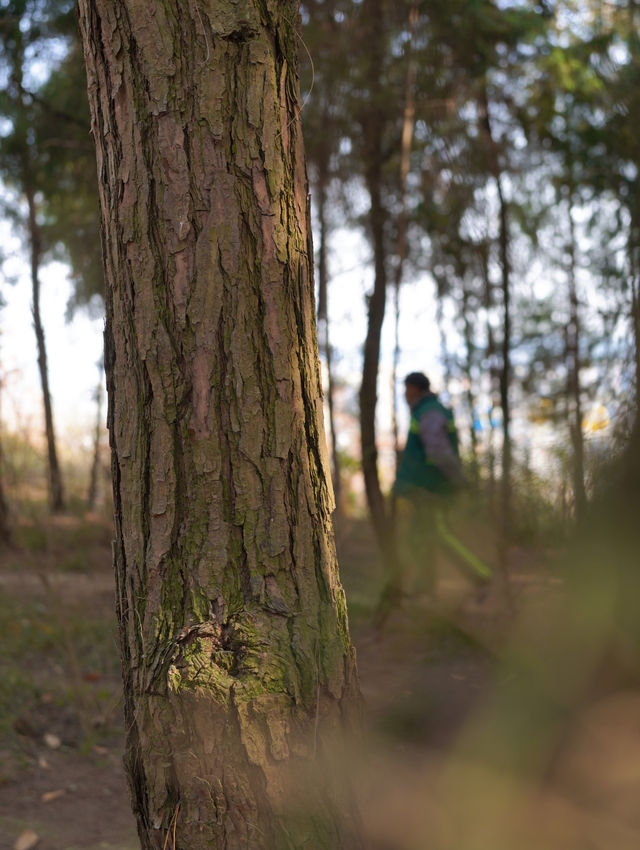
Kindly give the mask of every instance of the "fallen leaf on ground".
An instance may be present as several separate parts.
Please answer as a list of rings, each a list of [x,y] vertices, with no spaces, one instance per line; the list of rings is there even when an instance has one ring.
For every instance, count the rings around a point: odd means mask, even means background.
[[[37,733],[28,717],[24,716],[16,718],[13,722],[13,727],[15,732],[20,735],[28,737],[37,737]]]
[[[58,789],[43,793],[41,797],[41,801],[47,803],[59,798],[65,794],[64,789]]]
[[[101,678],[101,674],[97,672],[87,672],[81,675],[84,681],[93,682],[99,681]]]
[[[19,836],[14,845],[14,850],[30,850],[36,846],[41,838],[31,829],[27,829]]]
[[[50,733],[44,734],[44,741],[47,746],[52,749],[58,749],[61,745],[61,741],[59,737]]]
[[[98,745],[94,745],[93,748],[94,753],[95,753],[99,755],[108,755],[110,751],[109,750],[109,749],[103,746]]]
[[[49,763],[48,762],[44,756],[40,755],[38,758],[38,766],[42,769],[49,769],[50,767]]]

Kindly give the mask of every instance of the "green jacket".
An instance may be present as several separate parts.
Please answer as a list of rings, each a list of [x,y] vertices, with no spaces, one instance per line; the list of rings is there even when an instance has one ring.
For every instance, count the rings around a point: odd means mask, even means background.
[[[458,457],[458,440],[452,411],[445,407],[434,394],[429,394],[422,399],[412,408],[409,433],[398,470],[394,491],[398,495],[408,495],[413,488],[421,488],[436,493],[450,493],[455,489],[455,485],[435,463],[427,455],[420,432],[420,419],[426,413],[436,410],[442,413],[446,419],[447,433],[453,453]]]

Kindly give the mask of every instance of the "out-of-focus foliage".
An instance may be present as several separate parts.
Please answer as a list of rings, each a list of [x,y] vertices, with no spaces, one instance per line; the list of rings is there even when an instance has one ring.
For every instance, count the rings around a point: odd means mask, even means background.
[[[582,2],[527,3],[457,0],[447,2],[312,0],[301,3],[300,57],[306,144],[314,205],[322,194],[328,241],[339,228],[361,228],[380,269],[390,280],[398,264],[398,232],[405,215],[409,242],[403,279],[414,284],[416,311],[435,296],[439,303],[424,332],[443,336],[443,374],[452,385],[463,442],[473,455],[474,481],[500,476],[500,373],[504,368],[499,211],[495,176],[500,177],[508,228],[508,254],[512,302],[509,387],[514,419],[514,450],[519,466],[541,433],[555,435],[550,457],[577,451],[575,419],[586,422],[583,478],[590,488],[590,457],[602,454],[602,440],[613,430],[624,442],[634,419],[640,367],[640,145],[638,141],[640,59],[639,14],[633,4]],[[84,70],[71,0],[7,0],[0,4],[0,46],[4,59],[0,92],[0,158],[6,215],[23,222],[18,161],[26,150],[37,191],[42,257],[68,259],[75,284],[69,310],[87,304],[101,310],[102,277],[95,168],[85,92]],[[406,187],[400,181],[401,140],[409,63],[416,65],[414,128]],[[604,407],[613,426],[598,432],[589,425],[597,408]]]
[[[90,123],[86,90],[86,76],[83,58],[79,41],[75,37],[64,60],[52,74],[37,96],[41,107],[35,129],[44,164],[43,183],[44,233],[53,254],[70,263],[74,285],[73,294],[68,306],[71,312],[78,307],[87,305],[95,311],[102,311],[104,286],[100,240],[99,209],[94,145],[89,131]]]
[[[40,243],[37,251],[42,261],[61,258],[70,262],[75,289],[68,309],[93,302],[99,310],[103,291],[99,236],[95,154],[90,134],[85,72],[76,26],[74,4],[68,0],[11,0],[0,5],[0,54],[3,60],[4,79],[0,88],[0,171],[5,187],[3,213],[16,224],[18,232],[27,233],[28,223],[22,201],[26,178],[35,194]],[[23,166],[28,161],[28,178]]]
[[[315,69],[315,83],[303,113],[313,181],[323,157],[332,179],[333,228],[364,222],[374,256],[370,218],[373,205],[366,193],[372,139],[379,139],[379,184],[386,270],[394,268],[399,201],[398,179],[405,77],[411,57],[417,59],[415,121],[406,202],[409,231],[409,255],[404,279],[430,284],[437,298],[445,380],[467,388],[454,392],[460,423],[482,477],[500,476],[500,377],[509,355],[508,392],[512,402],[514,453],[520,466],[532,442],[547,445],[550,459],[562,452],[569,460],[555,468],[571,478],[568,515],[583,486],[592,492],[592,469],[607,435],[625,433],[620,423],[634,419],[640,368],[640,214],[638,124],[639,15],[633,4],[573,3],[467,2],[376,4],[318,1],[303,4],[303,35]],[[510,277],[510,338],[504,342],[500,202],[508,219],[506,254]],[[375,23],[366,17],[374,6],[384,24],[384,38],[375,42]],[[595,409],[606,408],[607,431],[592,426]],[[417,8],[417,25],[411,40],[408,25],[411,7]],[[496,177],[501,180],[502,202],[496,197]],[[301,50],[303,68],[310,69],[309,56]],[[311,74],[305,71],[305,92],[309,91]],[[419,310],[420,288],[413,300]]]

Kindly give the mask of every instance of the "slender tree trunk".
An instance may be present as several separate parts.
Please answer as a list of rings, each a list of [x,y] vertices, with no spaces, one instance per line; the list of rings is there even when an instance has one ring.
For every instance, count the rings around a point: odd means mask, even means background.
[[[630,267],[631,315],[631,321],[634,343],[635,389],[636,410],[640,410],[640,270],[638,260],[640,253],[638,234],[638,229],[632,212],[632,220],[627,248]]]
[[[470,429],[469,434],[470,440],[473,484],[477,485],[479,481],[478,462],[478,443],[475,425],[476,417],[476,396],[474,390],[473,368],[475,363],[475,346],[473,336],[473,325],[470,318],[469,292],[467,287],[463,283],[463,293],[462,310],[464,333],[464,339],[466,355],[466,364],[465,368],[468,386],[465,395],[470,418]]]
[[[400,455],[398,420],[398,401],[397,390],[400,353],[400,288],[402,283],[404,268],[408,253],[407,179],[409,174],[415,122],[415,88],[417,69],[417,64],[413,55],[413,43],[418,20],[418,4],[413,2],[409,14],[409,27],[410,39],[407,46],[407,73],[405,83],[405,102],[401,142],[400,175],[399,185],[400,205],[397,229],[396,265],[394,279],[394,346],[391,382],[392,412],[392,429],[395,467],[397,472]],[[395,500],[392,499],[392,516],[395,516]]]
[[[327,191],[329,179],[329,171],[328,152],[321,151],[318,161],[318,211],[319,233],[318,264],[318,319],[321,332],[321,349],[325,359],[327,371],[327,401],[330,433],[332,480],[336,506],[336,513],[339,517],[342,513],[342,488],[340,462],[337,443],[337,433],[335,421],[335,402],[333,364],[333,354],[330,337],[328,302],[328,236],[327,207]]]
[[[401,316],[400,301],[400,286],[394,286],[394,345],[391,378],[392,416],[392,434],[394,454],[395,470],[397,474],[401,454],[398,415],[398,382],[399,364],[401,351],[400,334],[400,320]]]
[[[9,517],[9,511],[7,501],[5,495],[3,482],[0,479],[0,545],[7,546],[11,544],[12,540],[12,536]],[[2,454],[0,450],[0,461],[1,463]]]
[[[96,423],[94,435],[94,448],[87,499],[88,510],[92,510],[96,507],[98,481],[100,466],[100,447],[102,432],[104,427],[103,418],[103,394],[102,381],[97,385],[96,394]]]
[[[7,501],[5,493],[4,480],[4,457],[2,441],[0,437],[0,544],[7,546],[11,544],[12,538],[10,523],[10,515]]]
[[[507,206],[499,173],[496,180],[499,203],[499,252],[502,277],[502,298],[503,312],[501,354],[501,368],[499,381],[503,439],[502,452],[501,507],[503,530],[503,541],[505,545],[511,536],[513,523],[511,498],[512,494],[511,478],[512,474],[511,408],[510,403],[511,373],[511,293],[509,243],[509,227]]]
[[[500,560],[503,573],[507,567],[506,560],[507,544],[512,534],[512,455],[510,395],[511,383],[511,269],[509,251],[510,236],[509,232],[508,209],[503,187],[502,172],[498,150],[493,134],[486,83],[482,84],[479,102],[482,129],[485,135],[489,171],[493,177],[498,198],[499,231],[498,238],[498,254],[501,273],[502,316],[501,366],[499,376],[499,392],[502,415],[502,432],[503,436],[501,485],[500,489],[501,531]]]
[[[221,0],[196,4],[173,0],[151,5],[133,0],[79,0],[100,186],[107,292],[106,363],[116,527],[115,563],[124,678],[128,776],[143,849],[336,848],[360,846],[340,778],[322,759],[334,735],[358,715],[357,680],[335,554],[331,517],[333,504],[324,434],[311,267],[312,251],[296,69],[296,2]]]
[[[634,339],[634,353],[635,373],[636,395],[636,404],[639,404],[638,399],[640,399],[640,277],[636,274],[631,281],[632,299],[632,323]]]
[[[11,544],[12,540],[12,536],[10,524],[10,513],[5,491],[5,473],[4,456],[2,436],[2,418],[0,414],[0,543],[6,546]],[[0,379],[0,401],[2,400],[4,388],[4,382]]]
[[[40,229],[37,221],[35,196],[27,150],[25,148],[22,160],[23,183],[28,209],[28,217],[33,305],[32,309],[38,354],[38,364],[43,400],[47,449],[50,509],[55,513],[64,510],[64,496],[61,472],[58,462],[51,396],[49,386],[46,344],[40,309],[40,290],[39,271],[41,251],[41,242]]]
[[[438,285],[436,295],[436,310],[435,323],[439,333],[440,339],[441,359],[443,367],[445,387],[449,385],[453,376],[452,371],[451,355],[447,340],[447,334],[445,326],[444,301],[445,295],[444,287]]]
[[[393,560],[390,524],[379,480],[376,428],[377,391],[382,327],[385,313],[387,290],[387,264],[385,234],[387,215],[382,196],[384,155],[383,150],[383,116],[379,108],[382,86],[380,76],[382,68],[384,29],[384,17],[380,0],[366,0],[362,8],[362,18],[368,28],[369,51],[368,56],[369,67],[368,72],[371,100],[363,121],[365,181],[370,200],[369,223],[370,240],[374,258],[374,288],[368,299],[368,322],[364,350],[362,378],[359,398],[362,463],[366,497],[376,537],[387,561]]]
[[[489,392],[491,399],[491,403],[489,411],[489,430],[487,450],[488,484],[488,498],[491,515],[495,517],[496,509],[496,499],[494,421],[493,415],[494,401],[494,386],[496,382],[494,374],[494,363],[496,352],[495,338],[490,318],[494,305],[493,288],[489,273],[489,246],[487,238],[487,248],[482,253],[481,259],[484,288],[484,306],[487,318],[486,325],[487,342],[486,347],[486,360],[489,365]]]
[[[22,187],[27,203],[27,229],[29,240],[32,289],[32,310],[38,353],[38,364],[42,390],[47,446],[49,496],[50,509],[55,513],[64,509],[64,497],[61,474],[57,455],[51,396],[49,387],[47,357],[45,337],[40,311],[40,287],[39,274],[42,249],[40,228],[37,220],[36,191],[30,157],[29,143],[25,127],[27,110],[23,85],[23,73],[24,53],[20,35],[16,35],[17,42],[14,70],[14,81],[17,91],[18,106],[22,119],[17,141],[19,149],[20,175]]]
[[[567,329],[567,343],[566,348],[568,372],[568,395],[570,410],[569,428],[573,447],[573,484],[575,519],[580,523],[585,519],[587,500],[584,477],[584,442],[582,426],[583,416],[581,396],[580,365],[580,321],[576,274],[576,244],[575,225],[572,214],[573,206],[573,177],[571,173],[568,194],[568,215],[569,235],[568,254],[569,258],[568,279],[569,321]],[[569,164],[570,172],[573,165]]]
[[[387,281],[384,241],[384,217],[380,189],[381,171],[379,162],[369,168],[368,182],[371,201],[370,222],[374,255],[374,289],[368,299],[368,322],[364,350],[362,378],[360,393],[360,421],[362,462],[367,502],[379,542],[384,546],[387,533],[387,518],[384,500],[380,486],[377,461],[378,457],[375,422],[378,396],[377,387],[380,354],[381,334],[385,310]]]

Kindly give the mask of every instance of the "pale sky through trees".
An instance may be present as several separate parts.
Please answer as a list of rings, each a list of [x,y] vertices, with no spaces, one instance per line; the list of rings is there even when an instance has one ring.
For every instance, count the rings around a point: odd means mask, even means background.
[[[81,308],[69,323],[66,319],[66,307],[71,291],[68,267],[61,263],[52,263],[42,268],[42,312],[47,343],[56,428],[62,440],[85,436],[90,442],[95,422],[94,393],[98,378],[97,363],[102,356],[103,318],[93,319]],[[21,428],[26,423],[35,434],[39,432],[42,413],[42,399],[36,361],[37,357],[31,312],[31,290],[28,267],[20,255],[19,245],[16,239],[10,250],[14,257],[7,265],[5,272],[15,280],[12,286],[3,280],[2,293],[6,303],[0,310],[0,355],[5,381],[1,416],[9,428]],[[371,286],[371,273],[367,259],[367,247],[355,232],[341,231],[336,237],[331,258],[333,280],[330,286],[331,337],[338,357],[336,372],[356,390],[360,379],[362,363],[362,345],[366,331],[365,293]],[[441,388],[441,368],[438,362],[441,341],[434,332],[432,285],[428,279],[403,287],[401,329],[403,350],[399,378],[417,369],[426,371],[433,378],[436,388]],[[379,386],[381,432],[388,430],[390,421],[390,399],[389,376],[393,338],[391,309],[383,333],[383,353]],[[401,421],[404,428],[406,415],[400,389]],[[11,245],[13,240],[5,230],[4,245]]]
[[[61,263],[51,263],[42,268],[42,312],[47,342],[56,429],[62,445],[71,449],[91,447],[95,422],[95,390],[99,376],[97,364],[102,358],[103,318],[90,318],[86,310],[80,309],[69,323],[66,318],[66,308],[71,292],[68,267]],[[2,294],[6,303],[0,310],[0,362],[5,380],[0,403],[2,420],[9,430],[26,431],[38,440],[43,430],[42,397],[37,368],[37,356],[31,311],[31,291],[28,266],[21,257],[19,243],[4,225],[2,235],[4,250],[13,257],[5,266],[6,275],[13,279],[13,286],[3,277]],[[330,333],[336,357],[335,370],[339,379],[348,385],[347,395],[352,397],[351,421],[343,417],[338,435],[340,449],[358,457],[357,393],[362,367],[362,346],[366,331],[365,293],[370,291],[372,277],[367,245],[356,231],[341,230],[335,233],[330,257],[331,279],[329,295]],[[406,432],[408,414],[402,392],[402,380],[409,371],[422,370],[429,375],[436,391],[457,395],[457,383],[444,387],[441,359],[441,339],[436,327],[433,283],[427,274],[420,280],[407,282],[401,289],[401,357],[398,375],[398,408],[401,444]],[[393,343],[393,312],[391,301],[383,329],[381,366],[378,387],[380,401],[378,415],[381,466],[391,474],[393,459],[390,433],[391,417],[390,375]],[[553,435],[538,429],[534,444],[545,447],[553,442]],[[548,470],[549,457],[545,448],[536,465]],[[458,336],[450,335],[451,354],[455,355]],[[597,400],[587,414],[591,417],[601,401]],[[106,435],[106,411],[104,407],[103,415]],[[459,417],[459,432],[464,420]]]
[[[91,319],[85,311],[79,311],[71,322],[66,321],[66,307],[71,291],[68,267],[61,263],[52,263],[42,268],[41,276],[42,286],[41,306],[49,355],[49,375],[54,403],[55,422],[61,437],[77,438],[85,433],[90,442],[95,420],[94,392],[99,378],[97,364],[102,356],[103,318]],[[28,427],[35,435],[41,430],[42,398],[37,366],[37,355],[31,310],[32,298],[28,267],[20,255],[17,244],[10,249],[13,256],[6,264],[5,273],[14,281],[11,285],[3,274],[1,291],[5,304],[0,310],[0,361],[3,375],[2,418],[10,429]],[[3,227],[3,243],[6,251],[11,242]]]

